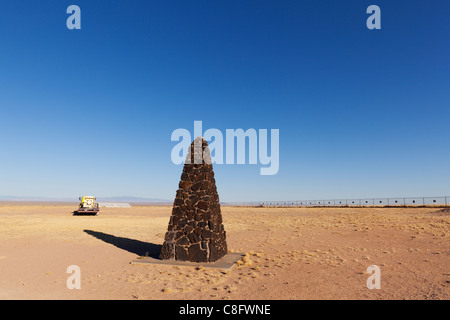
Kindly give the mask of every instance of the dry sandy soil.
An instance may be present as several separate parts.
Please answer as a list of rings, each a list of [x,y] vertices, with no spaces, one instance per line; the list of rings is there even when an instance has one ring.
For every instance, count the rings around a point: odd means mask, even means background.
[[[222,207],[223,217],[229,250],[247,254],[239,264],[229,270],[157,265],[131,265],[131,261],[142,255],[159,252],[171,213],[171,207],[103,208],[98,216],[71,216],[75,206],[63,205],[46,205],[0,204],[0,299],[267,299],[450,299],[450,214],[435,208],[248,208]],[[81,271],[81,289],[68,290],[66,283],[69,276],[66,268],[71,265],[78,265]],[[378,265],[381,271],[381,289],[368,289],[366,283],[369,276],[366,272],[369,265]]]

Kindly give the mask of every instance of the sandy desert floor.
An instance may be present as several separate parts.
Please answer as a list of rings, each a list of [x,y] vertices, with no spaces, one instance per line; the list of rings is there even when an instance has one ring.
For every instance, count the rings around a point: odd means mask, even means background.
[[[247,254],[240,263],[229,270],[157,265],[133,265],[129,263],[141,255],[157,253],[162,245],[172,207],[103,208],[98,216],[73,216],[74,205],[48,205],[0,204],[0,299],[281,299],[450,299],[450,213],[436,208],[255,208],[221,207],[229,250]],[[78,265],[81,271],[81,289],[68,290],[66,283],[70,275],[66,272],[69,265]],[[378,265],[381,271],[381,289],[368,289],[366,283],[369,276],[366,272],[369,265]]]

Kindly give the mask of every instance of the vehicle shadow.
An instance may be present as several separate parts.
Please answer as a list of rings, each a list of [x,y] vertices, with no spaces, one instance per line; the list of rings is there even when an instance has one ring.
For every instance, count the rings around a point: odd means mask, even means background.
[[[148,256],[159,260],[159,255],[161,251],[162,245],[155,244],[127,238],[119,237],[101,232],[90,230],[82,230],[86,233],[96,238],[105,242],[113,245],[119,248],[138,255],[141,256]]]
[[[73,211],[73,216],[95,216],[99,213],[95,212],[85,212],[81,213],[77,211]]]

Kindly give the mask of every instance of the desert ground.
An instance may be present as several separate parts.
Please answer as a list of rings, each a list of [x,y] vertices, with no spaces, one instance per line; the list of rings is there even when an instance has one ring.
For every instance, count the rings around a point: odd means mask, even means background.
[[[270,299],[450,299],[450,213],[438,208],[271,208],[221,207],[229,251],[245,253],[245,257],[229,270],[212,269],[204,266],[195,267],[158,265],[137,265],[129,263],[142,255],[153,255],[161,249],[172,207],[150,206],[137,206],[130,208],[102,208],[99,216],[72,216],[77,204],[43,204],[5,203],[0,205],[0,299],[237,299],[241,300]],[[381,273],[381,289],[368,289],[366,284],[369,276],[366,272],[369,265],[379,265]],[[79,266],[81,273],[81,288],[69,290],[66,283],[70,275],[66,269],[72,265]]]

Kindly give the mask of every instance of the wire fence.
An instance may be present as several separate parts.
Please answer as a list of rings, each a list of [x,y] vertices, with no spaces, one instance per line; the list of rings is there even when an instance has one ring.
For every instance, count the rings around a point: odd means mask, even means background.
[[[442,196],[440,197],[414,197],[392,198],[375,198],[353,199],[343,199],[321,200],[311,200],[289,201],[271,201],[249,202],[226,202],[222,205],[231,206],[244,206],[285,207],[353,207],[373,207],[416,206],[450,206],[450,196]]]

